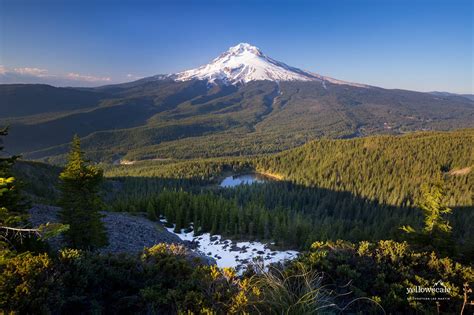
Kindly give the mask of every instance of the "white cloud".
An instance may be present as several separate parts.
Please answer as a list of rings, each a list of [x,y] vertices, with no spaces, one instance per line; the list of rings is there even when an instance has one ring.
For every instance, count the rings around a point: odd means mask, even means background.
[[[69,79],[74,80],[80,81],[95,82],[101,82],[99,81],[106,82],[110,82],[112,78],[108,77],[99,77],[88,75],[84,75],[76,73],[70,72],[72,73],[68,73],[66,77]]]
[[[100,76],[75,72],[57,73],[52,73],[47,69],[36,67],[26,66],[28,67],[8,67],[0,64],[0,84],[29,84],[47,84],[55,86],[74,86],[91,87],[115,83],[132,81],[142,79],[144,76],[129,73],[123,76],[122,79],[118,80],[108,76]]]
[[[27,75],[39,77],[43,77],[48,76],[48,70],[44,69],[37,68],[33,67],[21,67],[19,68],[15,68],[14,67],[13,72],[23,75]]]
[[[132,74],[128,73],[130,74],[128,74],[125,76],[129,79],[132,79],[137,80],[143,78],[143,76],[139,76]]]
[[[113,81],[111,77],[103,76],[96,76],[88,74],[87,75],[74,72],[70,72],[65,74],[57,73],[51,73],[46,69],[35,67],[19,67],[11,68],[1,65],[0,66],[0,84],[5,83],[35,83],[48,84],[56,86],[97,86],[103,84],[108,83]]]

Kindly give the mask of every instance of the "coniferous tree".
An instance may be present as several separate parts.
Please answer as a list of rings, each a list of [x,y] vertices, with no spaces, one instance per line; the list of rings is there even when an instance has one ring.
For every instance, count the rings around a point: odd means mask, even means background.
[[[425,225],[424,228],[424,232],[430,235],[437,233],[447,233],[451,232],[451,227],[448,220],[446,219],[446,215],[452,213],[452,210],[444,205],[443,205],[442,201],[444,194],[440,183],[432,186],[424,185],[422,187],[422,198],[419,205],[423,212],[425,217],[424,221]]]
[[[23,250],[35,245],[30,242],[26,243],[23,240],[33,240],[37,238],[45,239],[56,235],[67,230],[68,226],[55,223],[49,223],[43,224],[37,227],[32,227],[27,221],[27,211],[29,203],[23,196],[20,191],[20,187],[19,183],[13,175],[11,169],[19,157],[17,156],[3,156],[3,147],[0,145],[0,258],[12,248],[19,249],[16,245],[24,245]],[[0,138],[8,135],[8,128],[0,129]]]
[[[156,211],[154,203],[151,201],[149,201],[147,205],[147,216],[150,220],[155,221],[158,219],[156,213]]]
[[[63,171],[60,175],[60,182],[61,196],[60,203],[62,207],[61,216],[63,223],[68,224],[70,228],[66,235],[67,240],[70,246],[83,249],[95,249],[107,244],[107,238],[99,211],[103,206],[99,193],[100,186],[103,179],[102,171],[85,160],[80,145],[80,141],[78,136],[74,136],[68,163]]]
[[[11,168],[19,156],[0,156],[0,225],[16,223],[21,219],[21,215],[25,209],[25,204],[18,189],[16,189],[17,183],[11,172]],[[0,137],[8,136],[8,128],[0,129]],[[4,150],[3,146],[0,146],[0,153]]]
[[[22,219],[22,215],[24,208],[21,196],[18,189],[16,187],[16,180],[11,173],[11,167],[18,157],[16,156],[0,156],[0,226],[2,231],[2,237],[0,240],[0,249],[7,248],[10,242],[8,235],[8,229],[12,226],[16,226]],[[0,130],[0,136],[3,137],[8,134],[7,128]],[[0,145],[0,153],[4,148]]]
[[[401,229],[406,232],[410,241],[416,246],[423,247],[423,249],[435,249],[442,254],[447,255],[453,255],[455,249],[453,239],[451,233],[452,228],[446,216],[452,213],[452,210],[443,204],[444,194],[441,183],[439,183],[432,185],[423,185],[421,188],[421,197],[418,204],[424,215],[424,227],[420,232],[409,226],[402,226]]]

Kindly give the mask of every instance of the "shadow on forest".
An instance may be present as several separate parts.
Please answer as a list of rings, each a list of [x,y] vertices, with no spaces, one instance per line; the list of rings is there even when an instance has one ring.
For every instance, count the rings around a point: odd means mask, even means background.
[[[108,182],[107,195],[108,204],[112,205],[122,201],[133,206],[134,211],[146,211],[149,202],[154,200],[162,190],[188,192],[194,195],[204,194],[219,199],[224,199],[231,203],[236,203],[243,213],[243,219],[248,224],[259,219],[260,210],[264,209],[271,214],[279,215],[281,219],[285,213],[285,228],[291,232],[296,220],[303,220],[303,223],[310,224],[311,230],[306,229],[304,233],[312,233],[315,239],[322,240],[330,240],[343,239],[352,241],[391,239],[400,240],[402,235],[400,229],[401,225],[410,225],[416,228],[420,228],[423,222],[422,212],[419,208],[408,206],[395,206],[382,203],[355,195],[347,191],[338,191],[322,188],[314,188],[296,184],[286,181],[269,181],[262,184],[242,185],[231,188],[221,188],[216,181],[212,181],[197,179],[182,179],[147,177],[110,177]],[[474,220],[474,212],[472,207],[452,207],[453,215],[449,218],[453,226],[453,234],[458,241],[465,244],[474,239],[474,232],[470,225]]]
[[[269,181],[263,184],[243,185],[232,188],[220,188],[216,180],[186,179],[129,176],[125,177],[108,177],[104,184],[104,198],[109,209],[133,212],[146,212],[150,202],[154,203],[161,191],[178,191],[189,192],[191,197],[201,195],[210,208],[210,212],[202,215],[212,215],[212,210],[219,212],[221,207],[238,204],[245,227],[240,229],[238,235],[231,235],[236,232],[232,228],[219,226],[227,224],[222,218],[213,231],[242,238],[261,238],[258,232],[250,233],[259,227],[251,226],[261,222],[263,218],[270,221],[269,226],[280,231],[260,232],[270,238],[277,236],[291,238],[300,233],[297,237],[301,238],[308,234],[308,242],[298,241],[298,247],[306,247],[311,240],[330,240],[343,239],[351,241],[390,239],[400,240],[403,235],[399,228],[403,225],[410,225],[419,229],[423,222],[422,212],[419,208],[408,206],[393,206],[355,195],[351,192],[309,187],[292,183],[288,181]],[[20,161],[14,168],[15,175],[24,183],[23,188],[34,202],[55,205],[59,197],[58,184],[58,176],[61,169],[47,164],[25,161]],[[471,225],[474,220],[474,207],[452,207],[453,213],[449,219],[453,227],[453,234],[459,245],[474,244],[474,230]],[[277,227],[275,222],[282,225]]]

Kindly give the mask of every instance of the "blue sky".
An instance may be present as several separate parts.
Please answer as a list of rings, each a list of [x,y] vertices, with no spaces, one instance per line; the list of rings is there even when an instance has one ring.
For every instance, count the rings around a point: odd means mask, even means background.
[[[404,0],[276,1],[205,1],[126,1],[98,0],[94,1],[56,0],[0,0],[0,82],[44,82],[60,85],[89,86],[128,81],[140,77],[163,73],[170,73],[195,67],[208,62],[231,46],[241,42],[248,42],[260,48],[265,54],[290,65],[339,79],[390,88],[399,88],[423,91],[439,90],[460,93],[473,93],[473,1]]]

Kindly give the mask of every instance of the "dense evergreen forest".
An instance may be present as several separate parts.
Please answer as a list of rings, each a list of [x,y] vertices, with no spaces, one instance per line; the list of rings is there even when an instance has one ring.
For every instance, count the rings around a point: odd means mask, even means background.
[[[474,0],[4,0],[0,0],[0,315],[454,315],[474,315]]]
[[[148,211],[153,218],[163,215],[180,228],[186,228],[192,222],[204,232],[217,233],[239,238],[272,239],[285,247],[306,248],[315,240],[333,240],[342,239],[354,241],[400,238],[400,227],[407,224],[417,226],[421,224],[421,212],[417,205],[420,198],[421,185],[441,183],[444,191],[443,203],[453,208],[454,212],[451,219],[458,244],[471,255],[474,232],[469,224],[474,218],[472,193],[473,189],[473,174],[470,170],[473,164],[474,130],[463,130],[454,132],[418,133],[403,136],[379,136],[348,140],[321,140],[310,143],[300,148],[274,155],[243,159],[211,159],[180,162],[167,161],[155,162],[151,161],[111,168],[106,171],[108,177],[121,183],[122,189],[111,205],[115,211]],[[244,172],[254,170],[275,175],[281,180],[270,181],[263,185],[258,184],[227,189],[217,189],[216,185],[225,173]]]
[[[474,173],[470,171],[474,163],[474,129],[468,129],[451,132],[423,132],[400,136],[378,136],[345,140],[318,140],[298,148],[275,155],[257,159],[257,169],[266,172],[275,173],[288,180],[306,186],[331,189],[337,191],[349,191],[355,195],[386,204],[398,206],[411,206],[421,184],[428,182],[445,181],[448,206],[472,206],[473,202],[472,197]]]
[[[23,152],[27,158],[65,162],[69,141],[75,133],[81,137],[83,147],[92,157],[102,161],[112,162],[120,157],[130,160],[161,158],[188,159],[202,157],[244,156],[279,152],[283,150],[297,147],[313,139],[323,137],[339,138],[380,134],[397,134],[419,130],[451,130],[455,128],[472,127],[473,102],[459,95],[435,95],[410,91],[336,84],[326,81],[303,82],[295,81],[289,82],[253,81],[239,86],[218,84],[210,86],[206,80],[177,81],[155,77],[119,85],[107,86],[95,89],[62,88],[45,85],[16,84],[0,85],[0,125],[12,126],[7,144],[11,153]]]
[[[474,128],[450,132],[422,132],[399,136],[377,136],[344,140],[334,140],[324,139],[311,142],[299,148],[272,155],[268,155],[246,158],[228,158],[179,161],[144,161],[129,165],[106,167],[105,174],[109,177],[152,177],[186,179],[218,180],[224,171],[243,172],[251,170],[269,174],[302,186],[322,188],[338,191],[347,191],[359,197],[366,198],[379,203],[396,206],[412,206],[422,183],[442,181],[446,183],[447,205],[452,206],[472,206],[472,199],[474,154],[472,149],[474,145]]]
[[[474,235],[471,225],[474,219],[473,202],[473,153],[474,129],[449,132],[428,132],[396,136],[380,136],[343,140],[322,139],[276,155],[179,161],[175,160],[142,161],[129,165],[88,165],[80,159],[66,168],[39,163],[16,160],[3,167],[10,189],[27,197],[30,201],[55,205],[65,204],[82,211],[81,201],[70,199],[69,189],[81,189],[81,172],[76,173],[74,165],[80,165],[91,174],[93,199],[100,195],[105,202],[100,206],[106,210],[146,214],[151,221],[166,217],[168,224],[175,224],[176,231],[193,227],[197,233],[222,234],[232,238],[275,242],[275,247],[301,249],[303,254],[297,259],[267,271],[253,267],[240,277],[231,270],[204,266],[186,256],[184,248],[163,244],[147,249],[140,255],[98,255],[86,244],[54,253],[40,240],[13,248],[7,243],[3,243],[0,258],[0,310],[24,312],[79,312],[111,310],[115,312],[160,313],[191,312],[195,314],[274,313],[310,314],[321,307],[332,312],[393,313],[434,312],[459,313],[462,308],[469,308],[469,290],[473,283]],[[408,299],[405,288],[420,285],[429,285],[441,279],[450,289],[449,302],[425,303]],[[256,171],[271,175],[266,183],[223,188],[218,185],[224,176]],[[96,167],[104,169],[105,181],[92,179],[101,174]],[[19,203],[6,198],[8,208],[19,207]],[[16,225],[8,213],[2,224]],[[68,174],[71,184],[65,191],[64,174]],[[66,229],[63,233],[70,238],[74,235]],[[20,185],[11,186],[12,176]],[[24,212],[18,218],[19,222],[27,216]]]
[[[318,140],[298,148],[274,155],[245,158],[224,158],[180,161],[176,160],[144,161],[128,165],[102,165],[107,179],[103,191],[111,210],[131,212],[148,212],[151,219],[165,215],[171,223],[177,223],[180,228],[187,228],[192,221],[203,232],[218,233],[237,238],[275,240],[280,246],[305,249],[315,240],[377,240],[389,238],[400,239],[402,233],[399,228],[404,225],[421,226],[421,212],[417,204],[420,198],[420,185],[441,183],[444,191],[443,203],[454,209],[451,219],[457,244],[471,256],[474,233],[469,224],[474,218],[472,191],[474,173],[470,171],[473,165],[474,129],[449,132],[427,132],[410,134],[403,136],[378,136],[346,140]],[[24,179],[28,191],[33,195],[42,195],[52,203],[57,203],[57,193],[51,185],[59,172],[46,165],[27,162],[17,168],[19,177]],[[280,180],[271,180],[263,185],[243,185],[228,190],[217,186],[224,175],[256,171],[277,175]]]

